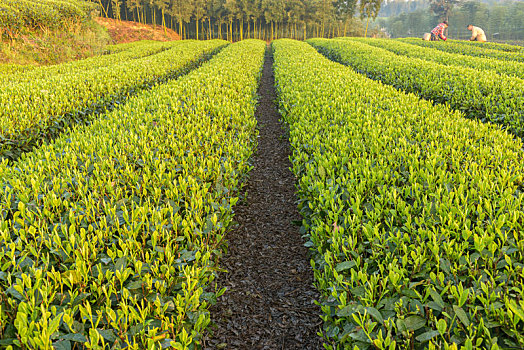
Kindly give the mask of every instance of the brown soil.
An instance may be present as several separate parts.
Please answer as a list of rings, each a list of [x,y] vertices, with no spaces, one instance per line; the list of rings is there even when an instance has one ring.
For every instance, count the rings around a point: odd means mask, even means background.
[[[168,28],[164,28],[161,26],[156,26],[129,21],[123,21],[107,18],[98,17],[94,19],[95,22],[107,28],[109,34],[115,43],[124,43],[142,40],[150,40],[165,41],[180,40],[179,35],[174,31]]]
[[[206,341],[204,349],[322,349],[321,340],[316,333],[321,329],[320,308],[312,302],[319,299],[313,284],[313,275],[307,250],[304,246],[298,227],[292,222],[301,219],[296,206],[295,179],[290,170],[290,147],[280,121],[280,116],[274,104],[276,97],[272,67],[272,56],[267,55],[259,90],[260,99],[256,114],[260,132],[257,152],[253,159],[253,167],[246,187],[248,194],[243,203],[239,203],[235,210],[238,227],[228,234],[228,253],[222,260],[221,266],[229,271],[218,276],[219,287],[227,287],[226,292],[210,312],[215,323],[214,336]]]

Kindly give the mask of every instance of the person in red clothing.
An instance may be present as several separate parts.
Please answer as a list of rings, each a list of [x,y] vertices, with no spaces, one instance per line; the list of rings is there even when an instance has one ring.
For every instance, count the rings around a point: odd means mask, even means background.
[[[446,36],[444,36],[444,31],[447,27],[448,29],[448,23],[447,21],[443,21],[443,22],[437,25],[431,32],[431,36],[430,40],[433,41],[437,41],[441,39],[445,41],[447,40]]]

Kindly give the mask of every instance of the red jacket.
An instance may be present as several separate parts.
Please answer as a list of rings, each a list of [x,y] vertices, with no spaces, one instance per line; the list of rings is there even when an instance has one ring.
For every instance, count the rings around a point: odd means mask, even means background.
[[[441,23],[435,27],[431,32],[433,34],[443,40],[446,41],[447,39],[444,35],[444,31],[446,28],[444,23]]]

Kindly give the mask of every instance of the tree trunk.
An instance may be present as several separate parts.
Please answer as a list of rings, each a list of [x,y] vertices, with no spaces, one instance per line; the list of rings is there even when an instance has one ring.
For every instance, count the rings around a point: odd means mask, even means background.
[[[156,28],[156,11],[153,7],[151,10],[152,10],[152,17],[153,27]]]
[[[240,41],[244,40],[243,39],[243,19],[240,19],[239,21],[239,25],[240,29],[239,27],[240,31],[239,29],[240,35]]]
[[[367,36],[369,22],[369,15],[367,18],[367,22],[365,32],[365,39]]]
[[[165,13],[163,8],[162,11],[162,24],[165,36],[166,34],[167,36],[166,24],[165,17]]]
[[[303,28],[304,30],[303,35],[303,39],[304,41],[308,39],[306,39],[307,33],[307,25],[305,21],[304,23],[304,28]]]
[[[104,6],[103,5],[101,0],[99,0],[99,3],[102,8],[105,15],[105,17],[109,17],[107,12]]]
[[[199,40],[199,19],[197,16],[196,21],[196,40]]]

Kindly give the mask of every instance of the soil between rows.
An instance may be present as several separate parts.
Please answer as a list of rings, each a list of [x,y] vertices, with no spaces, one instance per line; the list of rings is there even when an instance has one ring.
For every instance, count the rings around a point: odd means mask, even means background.
[[[313,303],[319,296],[313,285],[313,274],[309,261],[309,256],[298,228],[292,221],[301,219],[296,206],[295,179],[290,169],[290,146],[280,121],[280,116],[274,103],[276,96],[272,66],[273,60],[268,49],[259,89],[260,98],[256,113],[259,129],[258,149],[252,160],[253,166],[246,188],[248,197],[235,208],[238,225],[227,237],[229,249],[219,265],[228,271],[220,274],[218,278],[219,288],[226,287],[227,291],[210,312],[216,327],[211,331],[215,334],[206,343],[204,349],[322,349],[321,339],[317,334],[321,327],[320,308]]]

